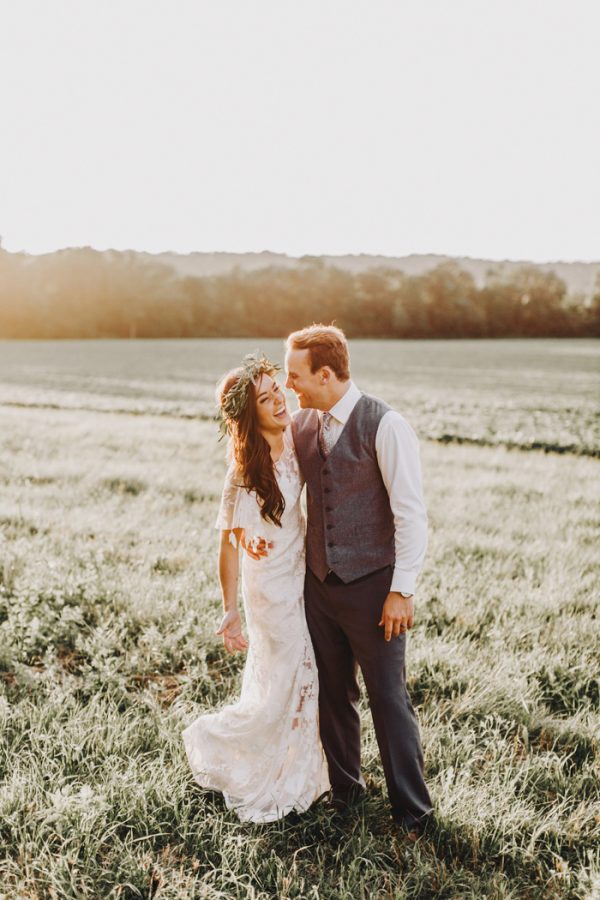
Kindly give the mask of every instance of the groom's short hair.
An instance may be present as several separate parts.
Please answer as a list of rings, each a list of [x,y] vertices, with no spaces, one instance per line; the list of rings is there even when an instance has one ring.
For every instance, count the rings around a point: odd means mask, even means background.
[[[333,325],[313,324],[290,334],[287,339],[287,347],[295,349],[308,349],[309,353],[311,372],[314,373],[324,366],[328,366],[340,381],[346,381],[350,378],[349,355],[348,343],[342,330]]]

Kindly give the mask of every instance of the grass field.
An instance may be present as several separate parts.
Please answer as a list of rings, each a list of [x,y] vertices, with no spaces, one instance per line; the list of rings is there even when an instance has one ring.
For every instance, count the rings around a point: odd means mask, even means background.
[[[199,790],[190,773],[179,733],[198,713],[236,696],[244,658],[227,656],[214,633],[219,611],[214,520],[224,471],[223,450],[209,416],[216,376],[259,342],[0,343],[0,720],[2,729],[0,803],[0,896],[8,898],[356,898],[383,897],[596,898],[600,896],[600,660],[597,613],[600,438],[596,426],[599,344],[587,341],[353,343],[355,380],[401,408],[420,433],[431,542],[416,601],[416,624],[408,640],[409,689],[420,719],[427,777],[438,817],[432,832],[410,850],[397,844],[390,828],[380,766],[366,701],[363,705],[364,770],[369,784],[369,798],[354,817],[336,823],[320,808],[273,825],[242,826],[216,796]],[[520,449],[538,443],[552,452]]]
[[[600,344],[593,340],[543,340],[453,341],[353,341],[353,375],[364,388],[383,396],[406,414],[423,438],[442,441],[543,449],[600,456],[600,423],[597,405],[600,387]],[[243,355],[259,346],[280,363],[284,355],[281,340],[164,341],[126,341],[0,342],[0,403],[15,405],[39,405],[193,417],[213,415],[215,374],[237,364]]]

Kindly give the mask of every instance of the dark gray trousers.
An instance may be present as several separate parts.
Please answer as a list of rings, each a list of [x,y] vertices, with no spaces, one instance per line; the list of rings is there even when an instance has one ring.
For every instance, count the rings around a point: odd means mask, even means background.
[[[361,669],[367,692],[394,818],[409,828],[424,820],[433,809],[423,775],[423,756],[416,717],[406,687],[405,664],[406,634],[385,642],[383,627],[378,626],[384,601],[390,589],[393,567],[388,566],[349,584],[321,582],[308,567],[305,585],[305,608],[307,621],[315,652],[319,677],[319,709],[321,738],[328,763],[330,780],[334,792],[342,794],[365,785],[360,769],[360,724],[358,708],[359,689],[357,681],[357,665]]]

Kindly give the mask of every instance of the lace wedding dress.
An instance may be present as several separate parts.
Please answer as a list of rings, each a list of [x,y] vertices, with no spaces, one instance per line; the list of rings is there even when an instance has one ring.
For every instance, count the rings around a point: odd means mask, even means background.
[[[305,569],[305,523],[300,503],[302,483],[290,428],[284,432],[284,452],[275,465],[276,478],[286,503],[281,528],[261,518],[256,496],[236,484],[234,464],[227,473],[216,525],[219,529],[245,528],[246,540],[259,535],[274,543],[267,557],[256,561],[240,550],[242,593],[249,645],[239,700],[220,709],[200,716],[181,733],[194,778],[202,787],[222,792],[227,807],[236,811],[241,821],[272,822],[293,810],[304,811],[330,787],[326,763],[318,731],[318,678],[314,654],[305,619],[303,596]],[[235,544],[233,532],[229,538]]]

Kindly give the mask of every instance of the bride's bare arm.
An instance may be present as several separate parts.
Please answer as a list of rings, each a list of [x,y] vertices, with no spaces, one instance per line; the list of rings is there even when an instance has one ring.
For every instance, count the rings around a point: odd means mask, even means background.
[[[229,652],[233,653],[247,649],[248,643],[242,634],[240,617],[237,598],[238,590],[239,564],[239,542],[244,529],[232,529],[236,539],[235,546],[230,539],[231,531],[225,530],[221,531],[218,565],[224,612],[217,634],[222,634],[225,647]]]

